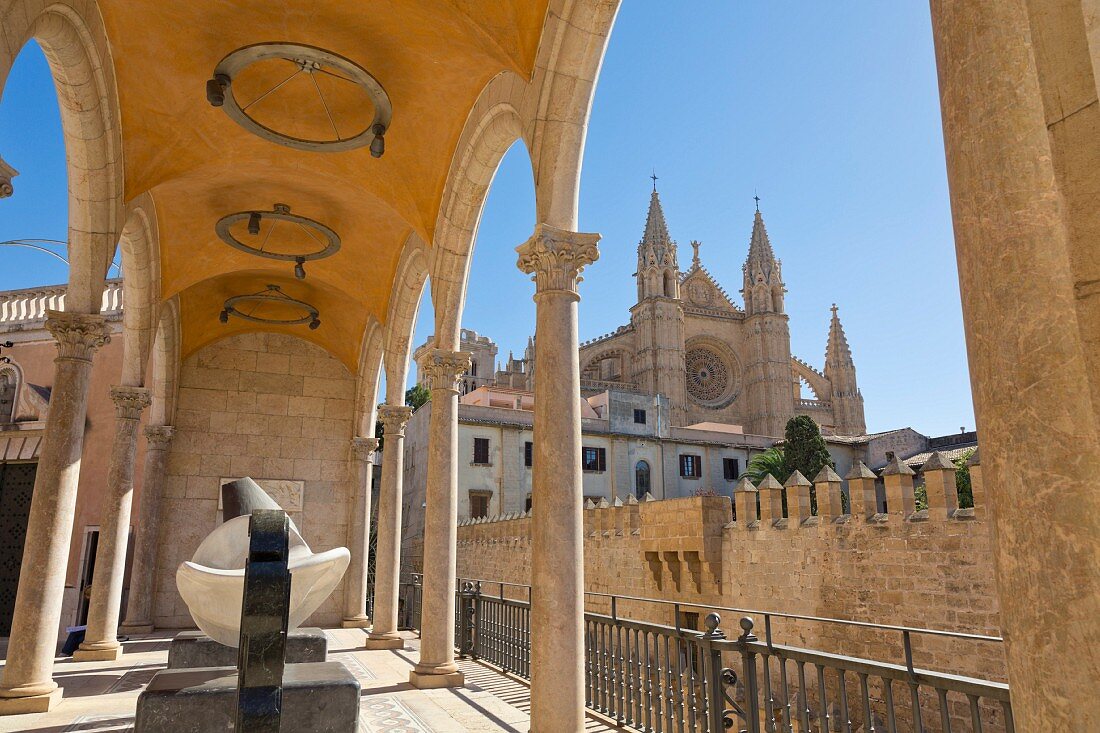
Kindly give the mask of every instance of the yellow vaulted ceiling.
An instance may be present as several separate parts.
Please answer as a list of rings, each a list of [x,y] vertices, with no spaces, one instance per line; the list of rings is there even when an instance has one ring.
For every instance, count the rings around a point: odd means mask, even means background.
[[[223,326],[217,317],[226,296],[260,291],[266,283],[280,284],[288,295],[312,302],[321,312],[322,327],[313,332],[302,326],[277,328],[316,341],[355,371],[361,334],[370,313],[384,323],[393,279],[402,246],[413,231],[430,243],[451,159],[465,120],[482,87],[495,75],[507,69],[529,79],[545,17],[547,0],[314,0],[304,2],[101,0],[100,4],[111,42],[121,106],[127,199],[150,190],[159,216],[162,297],[181,296],[184,355],[222,336],[257,327],[235,319]],[[205,101],[205,83],[220,60],[239,47],[264,42],[288,42],[317,46],[349,58],[375,75],[388,93],[394,109],[383,158],[373,159],[366,147],[341,153],[299,151],[254,136]],[[240,210],[269,209],[277,202],[291,205],[292,212],[322,221],[340,233],[343,247],[334,257],[308,263],[306,281],[293,280],[291,263],[260,258],[232,249],[217,239],[213,224],[224,215]],[[292,123],[298,132],[322,129],[314,90],[304,84],[291,84],[262,103],[265,121]],[[324,90],[340,122],[369,120],[373,113],[357,94],[334,87]],[[237,97],[242,103],[267,80],[242,78]]]

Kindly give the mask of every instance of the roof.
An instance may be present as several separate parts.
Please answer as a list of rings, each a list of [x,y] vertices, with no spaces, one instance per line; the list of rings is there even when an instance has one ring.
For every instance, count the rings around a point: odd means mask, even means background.
[[[904,463],[911,468],[915,470],[920,469],[931,457],[933,453],[937,451],[926,451],[904,459]],[[972,446],[961,447],[953,449],[938,451],[944,455],[947,459],[953,462],[963,457],[969,452],[975,451],[977,446],[971,445]]]

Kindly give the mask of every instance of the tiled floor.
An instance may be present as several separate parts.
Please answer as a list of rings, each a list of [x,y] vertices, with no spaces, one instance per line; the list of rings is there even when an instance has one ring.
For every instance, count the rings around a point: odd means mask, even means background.
[[[457,731],[528,732],[529,694],[526,684],[479,663],[466,660],[459,662],[467,682],[463,688],[421,691],[408,685],[408,674],[417,656],[418,640],[409,636],[403,650],[369,651],[362,650],[363,632],[357,629],[328,630],[330,660],[341,661],[358,677],[362,686],[359,733],[439,733]],[[0,718],[0,733],[27,731],[39,733],[121,733],[132,730],[137,696],[156,671],[166,666],[169,633],[136,638],[124,643],[126,654],[117,662],[75,663],[65,658],[56,663],[55,677],[64,688],[63,702],[49,713]],[[587,730],[592,732],[617,730],[591,718]]]

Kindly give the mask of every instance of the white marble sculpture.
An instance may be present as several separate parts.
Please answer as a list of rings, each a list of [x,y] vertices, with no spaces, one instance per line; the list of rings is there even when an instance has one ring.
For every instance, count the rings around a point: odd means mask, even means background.
[[[249,549],[248,533],[251,510],[255,508],[279,508],[250,478],[227,485],[229,491],[240,490],[246,495],[243,501],[238,496],[229,501],[223,493],[226,521],[203,540],[190,561],[186,561],[179,566],[176,576],[177,587],[197,626],[213,640],[237,648],[239,641],[245,566]],[[350,561],[350,550],[342,547],[314,554],[301,536],[294,524],[290,521],[288,568],[291,574],[291,592],[288,629],[296,628],[314,612],[340,581]]]

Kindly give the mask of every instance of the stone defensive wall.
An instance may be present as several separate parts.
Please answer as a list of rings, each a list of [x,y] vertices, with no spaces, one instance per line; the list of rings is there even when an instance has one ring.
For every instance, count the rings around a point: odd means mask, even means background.
[[[765,636],[764,612],[847,620],[994,636],[1001,634],[980,465],[970,467],[975,508],[958,509],[953,464],[942,458],[924,469],[929,508],[916,512],[912,472],[895,461],[878,476],[859,463],[843,481],[830,469],[823,470],[812,483],[797,473],[782,486],[769,476],[757,487],[743,479],[732,497],[712,496],[591,504],[585,506],[585,577],[589,611],[608,613],[613,594],[621,617],[672,625],[679,611],[681,625],[698,627],[708,611],[722,607],[722,628],[732,636],[742,615],[754,617],[757,636]],[[458,528],[458,577],[529,584],[531,516],[517,514],[464,522]],[[771,625],[775,643],[904,664],[902,634],[898,631],[772,616]],[[1006,682],[1003,643],[913,634],[911,644],[915,667]],[[886,502],[874,499],[876,478],[885,484]],[[810,486],[816,493],[819,513],[810,513]],[[500,592],[492,583],[483,583],[483,593]],[[661,599],[665,604],[628,599]],[[506,588],[508,596],[526,591]],[[783,517],[784,494],[789,508]]]

